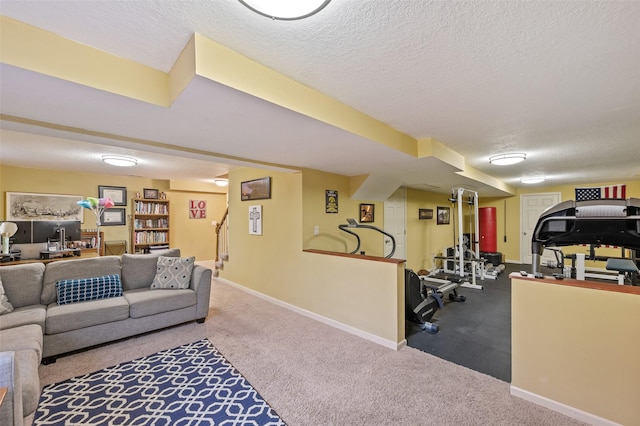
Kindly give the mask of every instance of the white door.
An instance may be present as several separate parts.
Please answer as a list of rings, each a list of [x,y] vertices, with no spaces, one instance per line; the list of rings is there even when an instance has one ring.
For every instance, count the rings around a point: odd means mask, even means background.
[[[406,259],[406,246],[405,242],[406,226],[405,209],[406,201],[404,188],[398,188],[384,203],[384,231],[394,236],[396,243],[396,249],[392,257],[396,259]],[[384,255],[386,256],[391,252],[392,246],[391,239],[384,235]]]
[[[521,195],[521,263],[528,264],[532,264],[531,242],[533,233],[538,220],[543,212],[548,208],[559,203],[561,198],[561,193],[543,193],[539,194],[531,194]],[[554,260],[555,256],[551,252],[546,250],[541,257],[541,264],[545,264],[547,260]]]

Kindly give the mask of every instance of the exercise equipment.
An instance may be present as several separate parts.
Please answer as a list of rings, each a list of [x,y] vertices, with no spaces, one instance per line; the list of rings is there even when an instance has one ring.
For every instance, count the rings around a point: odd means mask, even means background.
[[[479,256],[479,243],[477,239],[479,225],[477,201],[478,197],[477,192],[462,188],[455,188],[449,201],[453,203],[454,219],[454,247],[444,247],[443,256],[434,256],[434,260],[438,259],[443,260],[443,268],[444,272],[458,275],[459,287],[478,289],[483,289],[482,285],[477,284],[477,279],[494,278],[497,274],[487,274],[485,267],[485,261]],[[465,234],[464,229],[464,222],[463,205],[469,205],[469,232]],[[471,276],[471,282],[467,279]]]
[[[447,279],[449,277],[441,278],[437,278],[436,276],[428,275],[419,275],[422,284],[432,291],[439,302],[440,307],[444,306],[443,300],[446,295],[450,301],[462,302],[466,301],[466,297],[457,293],[457,289],[460,285],[460,281]]]
[[[556,267],[563,271],[564,277],[569,278],[570,277],[579,280],[584,280],[588,278],[617,281],[618,284],[624,284],[627,277],[632,285],[636,285],[638,277],[637,267],[634,269],[631,265],[635,265],[634,261],[639,262],[635,255],[635,251],[631,250],[631,258],[625,257],[625,253],[626,249],[622,248],[621,257],[606,256],[596,255],[595,249],[600,246],[589,244],[589,254],[579,253],[564,254],[560,248],[554,247],[546,247],[547,250],[553,251],[556,261],[554,265],[547,264],[548,267]],[[589,267],[586,266],[586,261],[591,261],[606,262],[606,269]],[[571,266],[567,266],[565,259],[571,259]],[[615,273],[608,271],[615,271]]]
[[[488,253],[497,253],[497,215],[495,207],[483,207],[478,209],[479,217],[479,248],[481,254],[483,252]]]
[[[540,265],[540,258],[545,248],[585,244],[596,245],[609,245],[631,250],[631,258],[636,259],[635,251],[640,249],[640,199],[630,198],[628,199],[614,199],[579,201],[570,200],[558,204],[546,210],[537,221],[532,238],[532,268],[534,274],[539,273]]]
[[[381,233],[390,238],[392,245],[391,252],[384,258],[391,258],[395,252],[396,247],[396,243],[395,239],[392,235],[388,233],[383,230],[371,225],[365,225],[357,223],[355,219],[351,218],[347,218],[347,224],[338,225],[339,229],[347,233],[356,237],[357,243],[356,248],[349,253],[354,254],[358,253],[360,248],[361,242],[360,237],[357,233],[352,231],[352,229],[360,228],[371,229],[377,232]]]
[[[635,262],[629,259],[621,259],[611,258],[607,260],[606,267],[607,270],[613,270],[618,272],[617,279],[618,285],[623,285],[625,282],[626,273],[630,276],[635,278],[640,271],[637,266]]]
[[[438,300],[413,270],[409,269],[405,269],[405,311],[406,319],[412,322],[419,324],[423,329],[432,333],[437,333],[439,330],[439,326],[430,321],[440,306],[441,308],[441,300]]]
[[[444,308],[444,303],[445,295],[451,301],[464,302],[466,297],[457,293],[459,282],[444,279],[440,279],[430,275],[417,275],[412,269],[405,269],[405,286],[406,318],[412,322],[420,324],[424,330],[434,333],[437,333],[439,329],[438,325],[430,321],[438,309]]]

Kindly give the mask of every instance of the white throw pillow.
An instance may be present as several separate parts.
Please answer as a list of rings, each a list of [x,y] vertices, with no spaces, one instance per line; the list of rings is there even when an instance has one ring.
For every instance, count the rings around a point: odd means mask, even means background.
[[[185,289],[189,287],[193,267],[195,260],[195,256],[186,258],[159,256],[157,262],[157,268],[155,277],[151,285],[151,289]]]
[[[13,305],[9,302],[8,298],[5,293],[4,286],[3,288],[1,277],[0,278],[0,315],[12,312],[14,309]]]

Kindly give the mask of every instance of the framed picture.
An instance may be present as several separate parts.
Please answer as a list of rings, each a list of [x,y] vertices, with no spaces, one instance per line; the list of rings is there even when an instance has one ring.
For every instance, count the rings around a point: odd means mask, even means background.
[[[433,219],[433,209],[419,209],[418,219],[421,220],[429,219]]]
[[[338,213],[338,190],[325,190],[325,213]]]
[[[58,221],[62,220],[69,221],[83,221],[83,214],[82,207],[76,203],[84,197],[77,195],[68,195],[48,194],[28,193],[6,192],[6,221]]]
[[[111,208],[103,211],[101,218],[101,226],[111,226],[126,225],[126,213],[124,208]]]
[[[109,198],[113,201],[115,206],[127,206],[127,191],[126,187],[106,186],[98,185],[99,193],[99,198]]]
[[[262,235],[262,205],[253,205],[249,207],[249,235]]]
[[[444,207],[438,206],[437,209],[437,224],[440,225],[449,224],[450,222],[450,208],[448,207]]]
[[[159,199],[159,193],[158,189],[149,189],[145,188],[144,190],[143,188],[143,198],[146,199]]]
[[[271,198],[271,177],[265,177],[263,178],[247,181],[241,183],[241,200],[244,201],[248,200],[269,199]]]
[[[360,213],[359,217],[361,223],[374,222],[375,216],[375,205],[373,204],[360,204]]]

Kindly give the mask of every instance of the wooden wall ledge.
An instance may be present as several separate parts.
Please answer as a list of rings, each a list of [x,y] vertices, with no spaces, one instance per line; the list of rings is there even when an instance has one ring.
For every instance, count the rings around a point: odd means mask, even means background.
[[[389,258],[374,256],[346,253],[329,251],[313,249],[306,249],[302,251],[304,252],[318,254],[352,258],[359,259],[375,261],[389,263],[401,264],[406,262],[406,260],[400,259]]]
[[[586,281],[566,278],[559,280],[547,275],[543,278],[536,279],[531,274],[526,277],[516,272],[512,272],[509,277],[512,279],[515,278],[524,280],[540,282],[549,284],[560,285],[606,291],[640,295],[640,286],[620,285],[613,283],[609,283],[590,281],[584,280]]]

